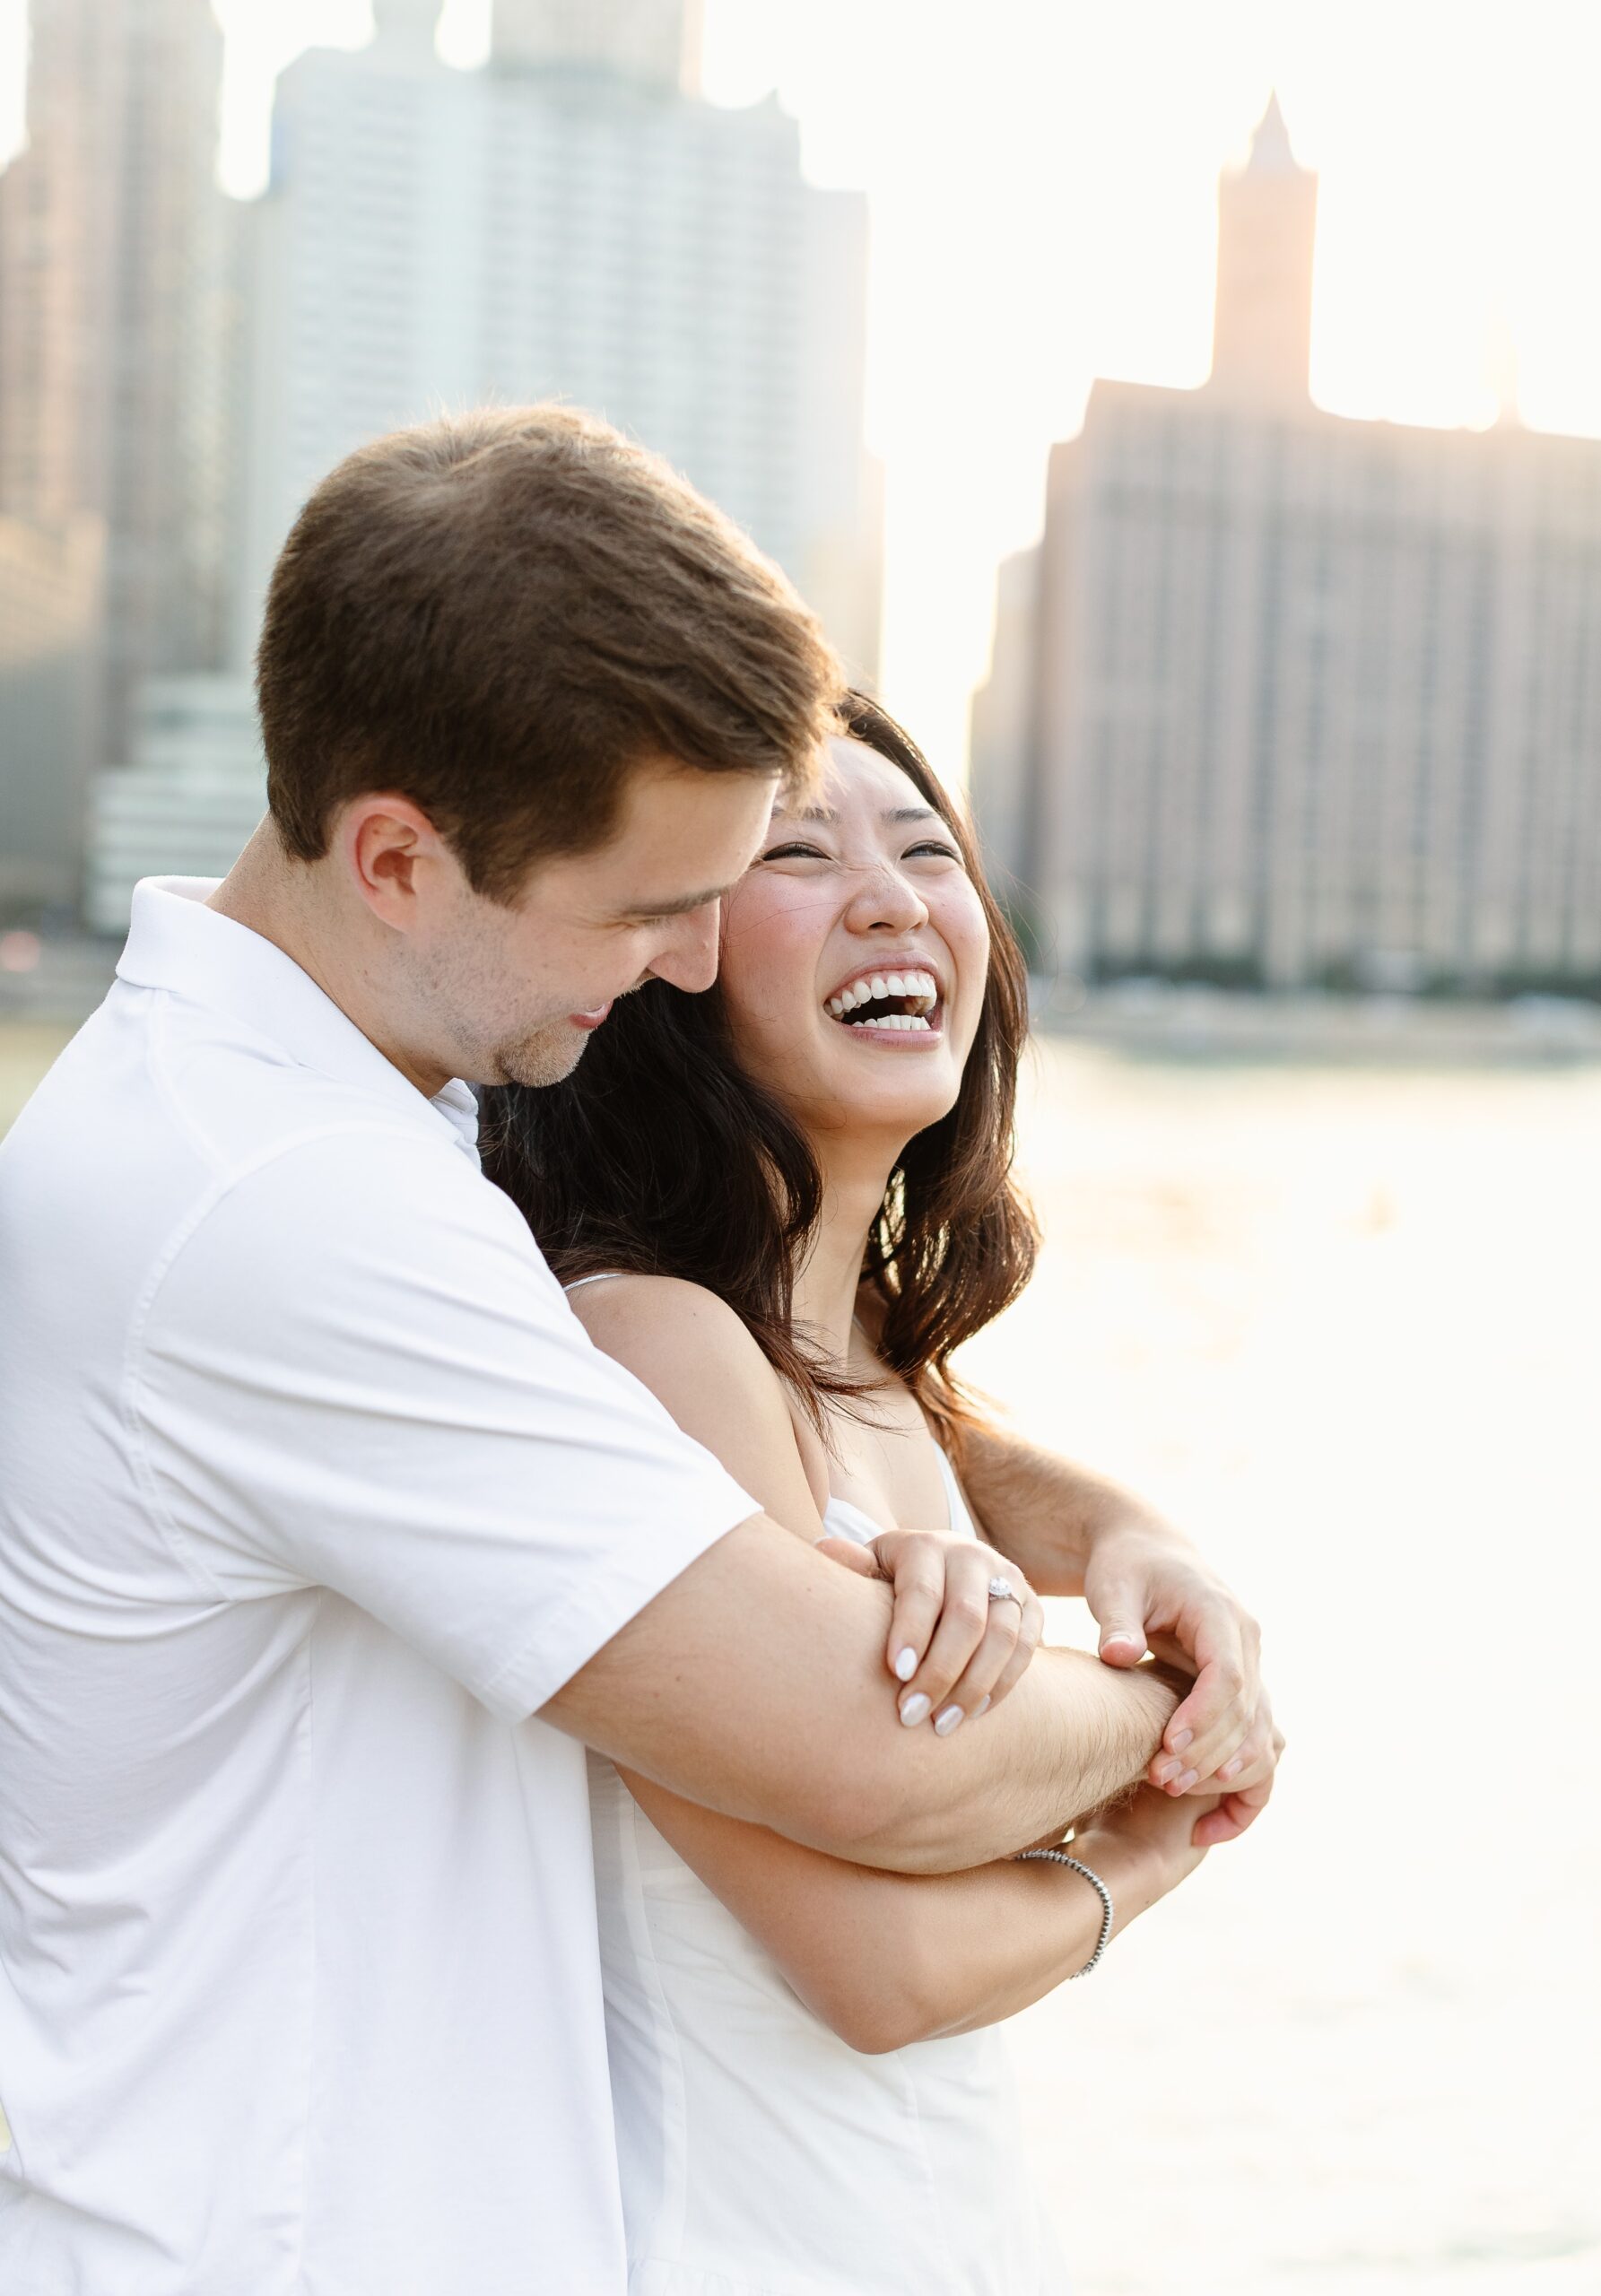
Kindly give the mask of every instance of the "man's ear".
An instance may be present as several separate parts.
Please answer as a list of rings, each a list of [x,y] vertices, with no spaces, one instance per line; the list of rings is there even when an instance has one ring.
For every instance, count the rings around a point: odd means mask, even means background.
[[[413,801],[396,792],[370,792],[348,802],[335,826],[333,844],[344,860],[351,883],[376,918],[392,929],[405,932],[415,930],[430,892],[437,890],[441,872],[448,874],[457,867],[446,843],[425,813]]]

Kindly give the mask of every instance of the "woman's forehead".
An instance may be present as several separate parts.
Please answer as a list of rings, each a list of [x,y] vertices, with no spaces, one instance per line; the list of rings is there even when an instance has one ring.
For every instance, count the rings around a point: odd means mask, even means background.
[[[775,803],[774,816],[796,817],[798,813],[835,814],[880,813],[889,809],[926,808],[927,802],[913,779],[901,769],[863,743],[844,735],[829,740],[828,755],[814,803],[807,807],[796,808],[781,797]]]

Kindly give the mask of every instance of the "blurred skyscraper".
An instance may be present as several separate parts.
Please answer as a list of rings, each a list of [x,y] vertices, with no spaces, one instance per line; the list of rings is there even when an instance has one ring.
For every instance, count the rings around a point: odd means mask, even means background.
[[[241,676],[190,673],[144,680],[136,693],[126,763],[97,776],[92,793],[83,918],[92,931],[118,935],[127,928],[133,887],[142,876],[170,874],[211,876],[227,872],[265,812],[265,773],[252,685]]]
[[[492,47],[500,62],[509,68],[570,65],[598,66],[659,88],[695,94],[700,92],[701,0],[492,0]]]
[[[811,187],[801,176],[797,126],[771,100],[739,111],[717,109],[698,97],[698,11],[674,0],[496,0],[489,67],[464,74],[444,65],[434,49],[438,0],[378,0],[376,40],[361,53],[309,50],[285,70],[277,91],[270,187],[252,217],[246,569],[237,657],[248,657],[271,561],[307,491],[361,440],[453,404],[561,396],[604,414],[672,460],[789,571],[859,673],[871,675],[877,654],[880,508],[863,439],[866,213],[860,196]]]
[[[1248,167],[1221,181],[1214,375],[1199,392],[1097,382],[1078,438],[1051,452],[1043,543],[1003,570],[993,674],[973,709],[974,791],[980,819],[1047,961],[1100,978],[1145,972],[1248,984],[1601,989],[1601,442],[1533,435],[1509,418],[1487,433],[1433,431],[1327,416],[1307,396],[1317,179],[1296,165],[1275,99],[1257,127]]]
[[[40,648],[74,647],[97,706],[40,754],[7,744],[5,774],[80,778],[88,758],[74,744],[114,761],[122,754],[133,690],[145,674],[215,664],[224,641],[230,207],[214,181],[222,39],[207,0],[32,0],[26,147],[0,177],[0,516],[10,522],[12,567],[50,552],[80,570],[58,593],[71,606],[58,637],[47,629],[42,598],[32,614]],[[97,641],[84,648],[82,540],[85,521],[103,530],[102,592]],[[4,677],[22,676],[7,647]],[[55,542],[19,542],[22,528]]]
[[[0,923],[49,909],[70,913],[78,900],[83,846],[85,785],[100,725],[97,697],[100,654],[104,526],[87,514],[48,525],[0,516]]]

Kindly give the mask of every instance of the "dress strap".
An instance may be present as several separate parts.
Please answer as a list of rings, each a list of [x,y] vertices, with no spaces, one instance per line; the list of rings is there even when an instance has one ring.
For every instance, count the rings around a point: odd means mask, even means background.
[[[943,1447],[935,1441],[935,1448],[941,1473],[946,1490],[948,1508],[948,1529],[958,1535],[972,1539],[979,1536],[976,1526],[950,1461]]]
[[[629,1274],[627,1270],[610,1270],[586,1275],[562,1286],[563,1291],[568,1293],[587,1284],[613,1279]]]

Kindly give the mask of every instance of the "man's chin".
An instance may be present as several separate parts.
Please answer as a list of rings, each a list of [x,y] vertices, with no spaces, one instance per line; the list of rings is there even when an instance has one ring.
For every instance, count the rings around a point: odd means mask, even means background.
[[[587,1048],[591,1032],[562,1023],[501,1053],[502,1081],[534,1089],[546,1088],[561,1082],[574,1072]]]

